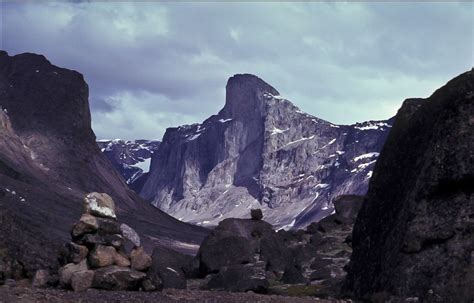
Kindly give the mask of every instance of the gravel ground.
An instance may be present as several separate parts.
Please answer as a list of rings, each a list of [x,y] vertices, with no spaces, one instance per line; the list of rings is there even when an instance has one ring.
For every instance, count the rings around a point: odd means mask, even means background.
[[[20,287],[2,286],[0,289],[0,303],[7,303],[20,302],[24,303],[41,302],[46,302],[50,303],[59,302],[76,302],[80,303],[93,302],[153,302],[206,303],[216,303],[220,302],[231,303],[242,303],[246,302],[259,303],[273,302],[278,303],[316,303],[314,302],[323,303],[349,302],[351,301],[324,300],[306,297],[306,298],[287,297],[274,295],[262,295],[251,293],[236,293],[209,291],[173,290],[168,289],[162,292],[149,292],[103,291],[91,289],[85,292],[77,293],[72,291],[57,289],[42,289],[26,287]]]

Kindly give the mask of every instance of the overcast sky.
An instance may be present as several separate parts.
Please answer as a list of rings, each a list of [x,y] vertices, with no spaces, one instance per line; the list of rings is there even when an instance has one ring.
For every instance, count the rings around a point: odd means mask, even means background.
[[[167,127],[200,122],[223,107],[225,100],[225,85],[229,76],[238,73],[252,73],[262,78],[304,111],[335,123],[346,124],[373,119],[384,119],[393,116],[404,99],[410,97],[426,97],[453,77],[471,68],[474,60],[473,3],[334,3],[197,3],[142,3],[112,2],[89,3],[75,1],[71,3],[2,2],[1,47],[12,55],[24,52],[33,52],[45,55],[53,64],[83,72],[89,87],[94,130],[98,138],[161,138]]]

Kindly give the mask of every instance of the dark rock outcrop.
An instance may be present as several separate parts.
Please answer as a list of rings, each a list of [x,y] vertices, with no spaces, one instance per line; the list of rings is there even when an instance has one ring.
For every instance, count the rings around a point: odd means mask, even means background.
[[[254,220],[261,220],[263,218],[263,214],[261,210],[262,209],[251,209],[251,219]]]
[[[204,229],[179,222],[150,205],[132,192],[97,147],[92,129],[88,100],[88,86],[80,73],[54,66],[43,56],[28,53],[12,56],[0,50],[0,148],[0,261],[0,270],[6,279],[22,276],[32,277],[39,268],[57,270],[57,253],[63,243],[69,240],[69,228],[82,213],[81,200],[86,193],[95,191],[110,193],[116,204],[116,212],[124,222],[138,230],[142,236],[144,247],[150,250],[152,246],[165,242],[170,246],[182,242],[198,245],[207,233]],[[182,250],[183,244],[176,248]]]
[[[345,284],[345,289],[358,297],[386,300],[392,297],[403,300],[409,297],[428,302],[471,302],[474,298],[474,262],[473,258],[474,244],[474,153],[474,71],[469,71],[453,79],[426,99],[412,99],[405,101],[398,113],[392,130],[376,165],[367,196],[355,224],[352,241],[354,249]]]
[[[261,220],[258,221],[249,219],[226,219],[221,222],[203,242],[197,256],[200,262],[200,269],[204,275],[217,272],[223,267],[232,265],[245,264],[255,262],[255,255],[258,254],[259,260],[266,262],[266,269],[272,271],[279,271],[283,272],[287,267],[293,265],[293,259],[289,250],[269,223]]]
[[[140,194],[164,211],[183,221],[201,225],[214,225],[226,218],[247,218],[249,208],[261,208],[266,221],[279,228],[301,228],[332,213],[334,207],[331,203],[334,197],[344,194],[365,194],[375,161],[391,126],[391,121],[372,121],[350,125],[336,125],[307,114],[279,95],[278,91],[256,76],[244,74],[231,77],[227,83],[225,106],[217,115],[213,115],[202,123],[167,129],[159,149],[154,153],[150,173]]]

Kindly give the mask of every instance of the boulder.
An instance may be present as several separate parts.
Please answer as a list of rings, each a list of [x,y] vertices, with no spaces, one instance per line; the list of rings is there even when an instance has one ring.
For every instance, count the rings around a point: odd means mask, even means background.
[[[132,228],[126,224],[121,224],[120,227],[120,231],[124,238],[132,242],[135,247],[139,247],[140,245],[140,238],[137,232]]]
[[[81,217],[79,221],[80,222],[87,226],[91,229],[93,230],[97,230],[99,227],[99,223],[96,217],[88,213],[84,213]]]
[[[77,292],[84,291],[92,287],[92,284],[94,276],[94,271],[90,270],[84,270],[82,271],[74,272],[71,277],[71,286],[73,290]]]
[[[332,274],[330,269],[327,267],[320,267],[310,274],[310,279],[311,281],[318,280],[323,280],[330,279],[332,278]]]
[[[199,250],[200,265],[201,269],[204,273],[211,273],[219,271],[224,266],[235,264],[239,264],[248,263],[253,261],[253,257],[256,251],[256,244],[246,238],[238,236],[230,236],[214,241],[203,241]]]
[[[83,222],[77,222],[73,227],[72,232],[71,230],[71,235],[73,239],[88,233],[91,233],[95,231],[96,229],[87,224]]]
[[[160,267],[158,273],[153,269],[148,272],[148,276],[154,281],[159,281],[161,278],[162,284],[162,288],[169,289],[167,288],[182,289],[186,289],[187,283],[185,275],[183,271],[169,267]]]
[[[152,264],[152,260],[151,256],[146,253],[143,248],[144,247],[137,247],[132,250],[130,255],[131,263],[131,268],[140,271],[146,271]]]
[[[244,264],[232,265],[222,268],[217,275],[211,278],[207,285],[207,288],[212,289],[224,290],[234,292],[241,292],[252,291],[258,293],[266,293],[268,289],[269,285],[265,275],[265,262],[258,262],[258,264]]]
[[[90,214],[96,216],[116,219],[115,208],[115,204],[112,198],[106,193],[101,193],[93,192],[86,195],[84,199],[84,206],[85,212]]]
[[[261,209],[251,209],[251,219],[254,220],[261,220],[263,218],[263,214]]]
[[[89,264],[92,268],[96,268],[109,266],[114,264],[117,258],[117,253],[114,247],[101,245],[97,245],[95,249],[89,254],[88,259]]]
[[[192,260],[192,257],[180,253],[165,247],[158,246],[153,250],[152,257],[152,264],[147,273],[147,279],[153,284],[156,289],[167,288],[173,288],[182,289],[186,288],[186,281],[185,270]]]
[[[287,268],[295,265],[295,258],[290,249],[276,234],[275,232],[264,236],[260,239],[260,259],[267,262],[267,270],[276,271],[283,271]]]
[[[151,291],[159,291],[163,289],[163,284],[160,277],[158,275],[154,275],[156,276],[150,277],[147,276],[142,282],[142,288],[143,290],[148,292]]]
[[[73,242],[71,242],[64,245],[60,252],[59,260],[61,265],[64,265],[70,263],[78,263],[85,259],[87,256],[89,251],[87,247],[82,245],[79,245]]]
[[[393,126],[375,167],[367,194],[354,226],[352,241],[353,250],[344,287],[349,294],[368,299],[378,293],[384,293],[395,298],[394,302],[409,297],[418,297],[421,302],[472,302],[474,295],[474,264],[472,254],[474,247],[474,185],[474,69],[453,79],[426,99],[407,99],[398,112]]]
[[[240,219],[224,219],[219,224],[207,238],[202,242],[198,255],[200,262],[201,274],[215,273],[222,267],[237,264],[241,264],[254,262],[254,258],[256,253],[260,255],[260,259],[267,263],[267,269],[273,271],[283,271],[289,266],[294,266],[294,258],[287,244],[283,241],[283,237],[277,234],[272,228],[270,224],[262,220]]]
[[[129,268],[121,267],[114,265],[106,267],[100,268],[96,270],[93,278],[92,287],[100,289],[111,290],[137,290],[141,284],[146,275],[145,273],[133,270]]]
[[[72,263],[68,264],[67,264],[59,269],[59,282],[62,287],[69,287],[71,284],[71,279],[72,275],[76,272],[87,270],[88,270],[87,262],[88,261],[84,260],[77,264]]]
[[[129,259],[129,258],[124,255],[120,253],[116,253],[115,257],[114,264],[121,267],[130,267],[131,263]],[[135,268],[133,268],[137,270],[139,269]]]
[[[282,278],[282,282],[288,284],[300,284],[305,283],[307,282],[306,278],[302,275],[301,270],[295,266],[290,266],[292,267],[287,268],[284,273]]]

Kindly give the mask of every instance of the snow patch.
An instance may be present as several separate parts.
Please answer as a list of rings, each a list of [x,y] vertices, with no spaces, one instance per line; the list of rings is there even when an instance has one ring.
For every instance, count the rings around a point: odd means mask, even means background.
[[[269,99],[284,100],[285,98],[280,95],[274,95],[268,92],[264,92],[263,95],[264,98]]]
[[[227,119],[220,119],[219,121],[220,123],[224,123],[234,120],[231,118]]]
[[[354,158],[353,159],[354,162],[356,162],[363,159],[377,157],[380,155],[378,152],[371,152],[369,153],[363,154],[358,156]]]
[[[368,122],[367,125],[361,126],[355,126],[355,129],[364,130],[362,131],[369,130],[377,130],[380,128],[386,127],[388,128],[392,127],[392,126],[384,122]]]
[[[187,140],[188,142],[191,141],[195,140],[202,134],[200,133],[196,134],[195,134],[192,136]]]
[[[150,158],[144,159],[143,160],[143,161],[137,163],[132,166],[139,168],[144,172],[142,173],[146,173],[150,171],[151,157]]]
[[[372,164],[373,164],[377,161],[376,160],[372,160],[372,161],[358,165],[358,167],[351,170],[351,173],[354,173],[359,172],[365,169]]]
[[[269,132],[271,132],[270,135],[274,135],[283,133],[289,130],[289,128],[283,130],[278,128],[274,128]]]
[[[290,142],[284,145],[283,147],[294,144],[300,142],[308,140],[311,140],[315,138],[315,135],[308,137],[304,137],[300,139],[293,141]]]
[[[318,189],[324,189],[330,186],[330,184],[321,183],[317,185],[313,188]]]

